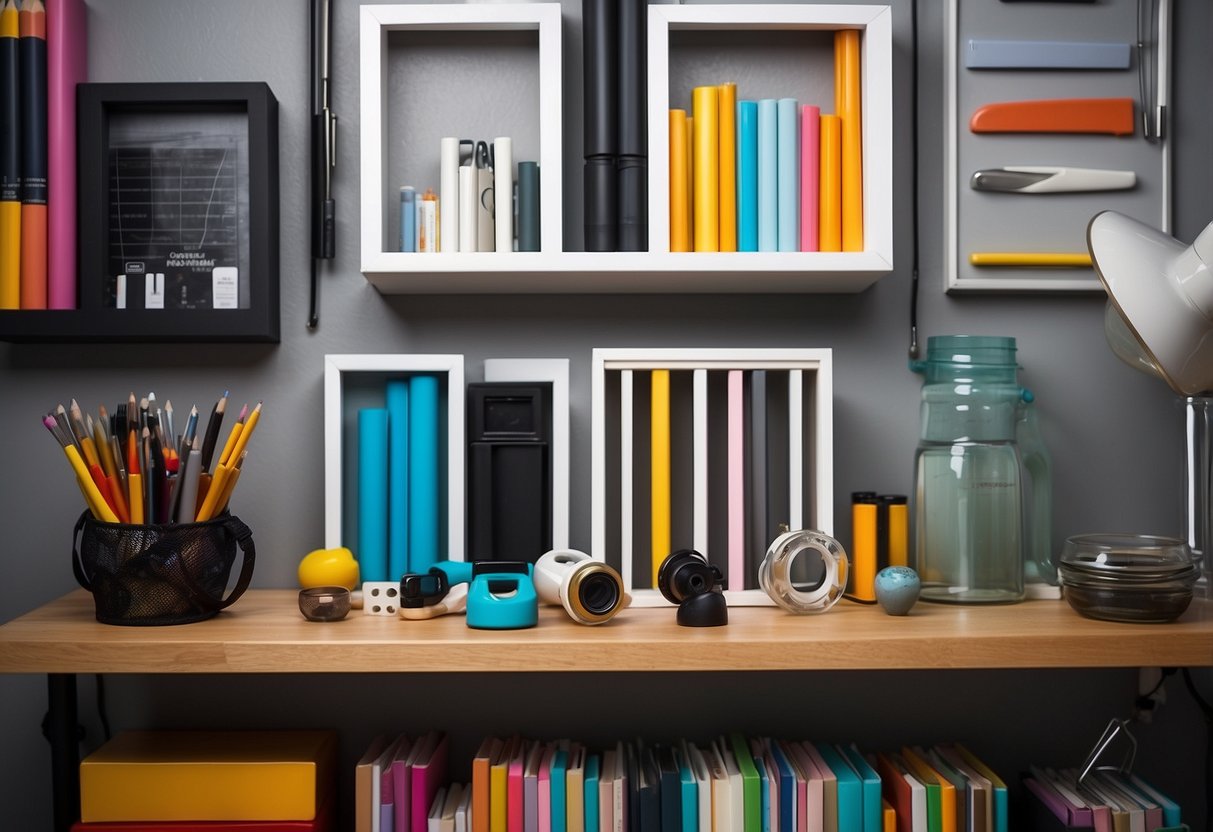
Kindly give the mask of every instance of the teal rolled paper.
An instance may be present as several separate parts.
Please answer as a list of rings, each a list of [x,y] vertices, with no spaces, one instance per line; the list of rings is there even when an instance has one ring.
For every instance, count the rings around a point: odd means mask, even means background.
[[[388,535],[388,412],[386,408],[367,408],[358,411],[358,546],[356,551],[362,581],[388,581],[387,539]]]

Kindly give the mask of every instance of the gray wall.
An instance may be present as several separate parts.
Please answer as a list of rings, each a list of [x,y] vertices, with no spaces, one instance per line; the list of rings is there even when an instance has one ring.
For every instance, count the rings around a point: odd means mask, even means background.
[[[483,358],[499,356],[569,357],[572,363],[573,546],[589,547],[589,361],[591,347],[628,346],[831,346],[835,361],[835,480],[837,529],[845,537],[846,497],[853,490],[907,492],[918,421],[918,378],[905,369],[911,253],[910,4],[894,1],[896,272],[856,296],[728,297],[381,297],[358,272],[358,70],[357,5],[337,2],[335,107],[341,118],[336,194],[339,208],[339,257],[324,281],[320,330],[307,332],[307,15],[304,0],[89,0],[90,74],[95,81],[266,80],[280,101],[282,343],[278,346],[0,346],[0,446],[6,469],[0,502],[0,620],[16,616],[73,588],[66,544],[80,505],[58,454],[36,418],[57,402],[114,403],[133,388],[205,407],[226,387],[237,401],[265,399],[266,411],[238,497],[238,512],[257,532],[257,586],[292,587],[298,557],[322,543],[322,357],[329,352],[463,352],[473,381]],[[192,725],[340,725],[344,758],[353,759],[374,732],[440,725],[457,731],[457,750],[466,756],[479,733],[517,729],[544,736],[703,735],[728,727],[858,741],[870,748],[956,737],[972,743],[1008,776],[1029,762],[1076,765],[1109,718],[1129,715],[1136,679],[1134,671],[718,674],[686,686],[681,676],[620,674],[605,685],[594,677],[503,675],[472,679],[416,676],[179,678],[110,677],[106,688],[113,727]],[[921,333],[1005,334],[1018,338],[1024,382],[1036,392],[1055,466],[1055,542],[1074,532],[1110,529],[1165,533],[1178,532],[1181,420],[1167,388],[1118,364],[1102,340],[1100,297],[946,297],[942,292],[942,3],[923,0],[921,24]],[[1210,5],[1204,0],[1175,0],[1175,232],[1189,241],[1213,215],[1209,151]],[[0,677],[0,797],[5,829],[30,830],[49,827],[48,750],[37,728],[46,704],[43,678]],[[1186,691],[1173,679],[1167,704],[1139,733],[1139,768],[1187,801],[1192,821],[1201,822],[1201,720]],[[564,0],[566,183],[580,181],[580,3]],[[90,750],[100,741],[91,678],[81,682],[81,714]],[[579,189],[566,186],[566,241],[580,246]],[[656,695],[661,701],[643,718],[602,692],[630,699]],[[477,692],[494,687],[491,708]],[[738,709],[747,696],[761,706]]]

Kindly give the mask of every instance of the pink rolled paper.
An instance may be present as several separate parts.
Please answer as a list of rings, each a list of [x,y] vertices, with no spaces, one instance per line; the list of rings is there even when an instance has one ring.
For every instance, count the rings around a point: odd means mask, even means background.
[[[800,250],[806,252],[814,252],[819,250],[819,172],[820,140],[820,110],[818,106],[807,105],[802,108],[800,184],[801,204]]]
[[[87,81],[87,11],[83,0],[46,0],[48,127],[47,307],[51,309],[73,309],[77,307],[77,237],[76,86]]]

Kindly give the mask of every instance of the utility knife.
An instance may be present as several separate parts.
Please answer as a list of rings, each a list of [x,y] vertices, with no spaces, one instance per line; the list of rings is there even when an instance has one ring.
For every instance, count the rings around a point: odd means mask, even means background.
[[[1121,190],[1133,188],[1136,183],[1136,174],[1132,171],[1053,166],[1011,166],[998,168],[978,170],[971,176],[970,185],[974,190],[1029,194]]]

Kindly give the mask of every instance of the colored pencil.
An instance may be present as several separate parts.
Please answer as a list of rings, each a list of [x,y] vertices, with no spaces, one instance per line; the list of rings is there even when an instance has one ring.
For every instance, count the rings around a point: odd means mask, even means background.
[[[21,158],[20,154],[19,25],[19,13],[13,0],[4,0],[0,13],[0,309],[16,309],[20,307],[20,280],[21,200],[20,180]]]
[[[21,146],[22,169],[20,283],[21,307],[29,309],[46,309],[47,300],[47,83],[45,11],[41,0],[22,0],[19,15],[19,45],[22,141]]]
[[[201,449],[202,471],[209,471],[211,462],[220,426],[222,422],[228,398],[229,392],[225,390],[222,396],[213,407],[207,425]]]
[[[74,443],[65,435],[61,433],[61,429],[55,417],[47,414],[43,419],[43,424],[60,444],[76,476],[77,482],[94,517],[105,522],[118,523],[118,517],[109,507],[89,472]]]

